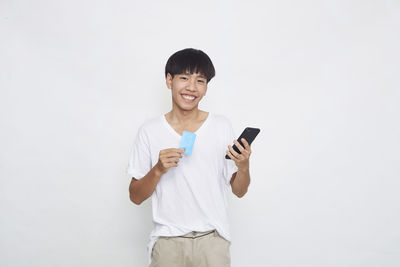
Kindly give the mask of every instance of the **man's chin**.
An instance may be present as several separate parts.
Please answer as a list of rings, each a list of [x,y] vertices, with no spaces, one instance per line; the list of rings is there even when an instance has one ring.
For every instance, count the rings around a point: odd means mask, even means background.
[[[192,106],[188,106],[184,105],[186,106],[179,106],[180,108],[181,109],[185,111],[192,111],[198,109],[198,105]]]

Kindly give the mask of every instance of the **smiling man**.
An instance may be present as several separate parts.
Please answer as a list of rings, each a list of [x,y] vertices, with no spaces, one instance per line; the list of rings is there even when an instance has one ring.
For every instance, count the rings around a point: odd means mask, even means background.
[[[172,110],[168,113],[144,122],[139,129],[132,149],[127,171],[131,178],[129,190],[131,201],[138,205],[151,196],[154,227],[148,245],[148,257],[151,267],[189,267],[193,266],[225,267],[230,266],[230,236],[228,214],[228,195],[231,189],[236,196],[241,197],[246,193],[250,182],[249,161],[251,150],[246,140],[242,139],[244,148],[237,142],[230,121],[224,116],[200,110],[198,106],[202,98],[206,95],[208,84],[215,75],[215,69],[209,57],[200,50],[189,48],[177,52],[168,59],[165,69],[166,85],[171,90],[172,100]],[[191,154],[184,154],[185,149],[178,149],[184,131],[195,134],[195,140]],[[242,153],[237,153],[232,147],[233,142]],[[225,159],[225,155],[229,156],[232,160]]]

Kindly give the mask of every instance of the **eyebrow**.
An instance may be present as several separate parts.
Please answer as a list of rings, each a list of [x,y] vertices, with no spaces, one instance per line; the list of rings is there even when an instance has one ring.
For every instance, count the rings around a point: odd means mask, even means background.
[[[207,79],[206,76],[205,76],[201,74],[199,74],[198,77],[200,78]],[[181,74],[183,75],[193,75],[191,73],[187,72],[183,73]]]

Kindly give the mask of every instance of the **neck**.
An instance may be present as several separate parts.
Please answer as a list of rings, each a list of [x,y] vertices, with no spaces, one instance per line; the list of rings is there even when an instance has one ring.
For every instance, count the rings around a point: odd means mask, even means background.
[[[200,117],[202,110],[201,112],[198,108],[188,111],[187,110],[175,109],[173,108],[168,114],[167,112],[167,116],[169,116],[170,120],[177,123],[181,124],[189,123],[187,122],[198,120],[199,116]]]

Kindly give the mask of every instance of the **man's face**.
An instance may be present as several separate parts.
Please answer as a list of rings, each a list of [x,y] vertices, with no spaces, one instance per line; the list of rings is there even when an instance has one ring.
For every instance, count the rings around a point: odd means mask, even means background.
[[[197,107],[199,103],[203,96],[205,96],[207,89],[207,81],[206,77],[198,73],[189,74],[191,73],[176,74],[173,78],[168,72],[166,80],[167,86],[172,92],[173,102],[180,108],[184,110],[191,110]]]

